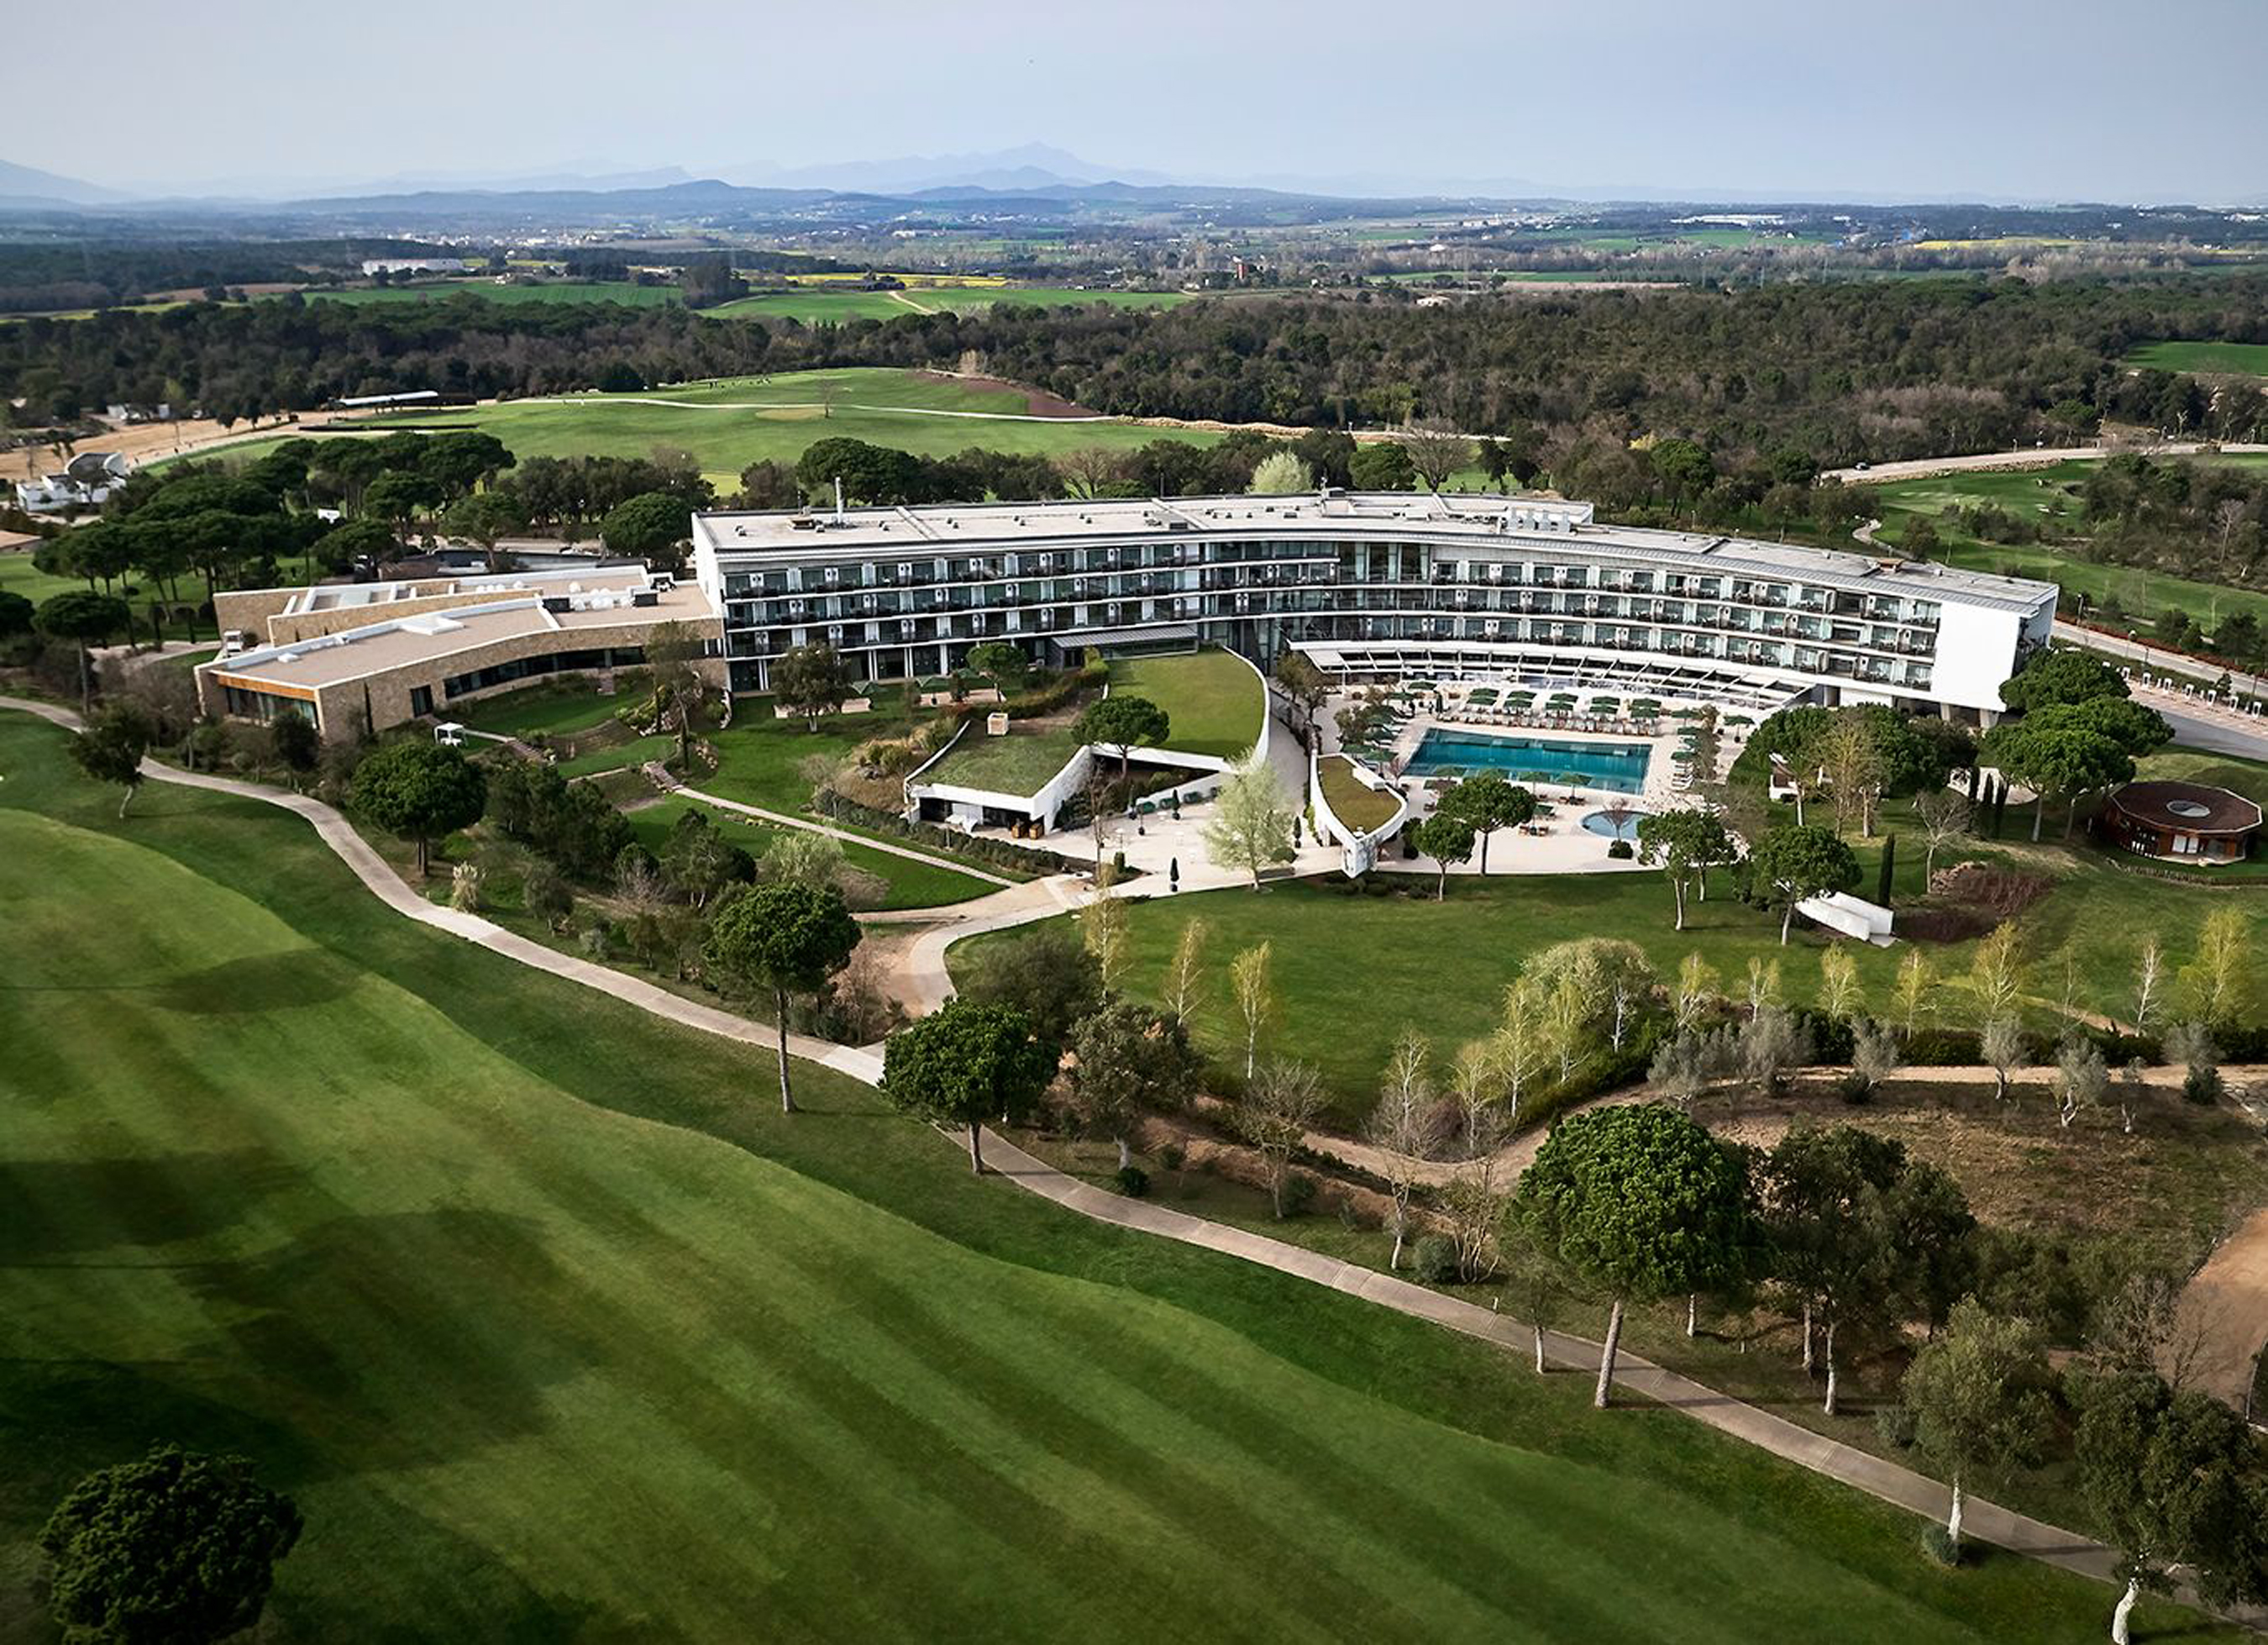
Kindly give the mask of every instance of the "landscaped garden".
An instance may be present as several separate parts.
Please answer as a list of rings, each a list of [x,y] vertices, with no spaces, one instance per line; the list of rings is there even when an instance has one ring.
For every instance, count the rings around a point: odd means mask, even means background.
[[[762,1060],[396,916],[360,888],[299,820],[254,802],[166,787],[121,823],[107,794],[67,770],[59,731],[0,715],[0,1028],[12,1259],[0,1281],[20,1340],[6,1363],[0,1530],[5,1631],[37,1638],[29,1537],[74,1478],[163,1440],[246,1455],[307,1515],[308,1536],[281,1568],[266,1631],[291,1639],[371,1632],[485,1638],[589,1633],[738,1634],[755,1613],[783,1632],[1123,1637],[1246,1633],[1786,1637],[1832,1623],[1848,1639],[2076,1637],[2100,1627],[2109,1590],[2036,1562],[1989,1553],[1953,1572],[1920,1557],[1910,1517],[1656,1409],[1591,1413],[1586,1378],[1536,1377],[1496,1349],[1258,1267],[1084,1221],[968,1170],[951,1146],[837,1076],[799,1067],[804,1116],[773,1112]],[[2137,1620],[2161,1639],[2183,1623],[2154,1607]]]

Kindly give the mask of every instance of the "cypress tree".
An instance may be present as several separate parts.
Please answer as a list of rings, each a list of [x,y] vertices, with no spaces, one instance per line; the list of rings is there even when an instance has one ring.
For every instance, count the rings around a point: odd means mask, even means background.
[[[1891,833],[1885,837],[1881,861],[1877,902],[1886,909],[1891,906],[1897,835]]]

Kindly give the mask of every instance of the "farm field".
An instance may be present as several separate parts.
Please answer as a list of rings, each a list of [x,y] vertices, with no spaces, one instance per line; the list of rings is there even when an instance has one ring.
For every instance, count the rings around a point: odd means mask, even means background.
[[[597,454],[645,456],[659,444],[689,450],[713,483],[730,491],[742,468],[761,459],[793,463],[809,444],[822,438],[852,438],[940,457],[976,446],[1047,455],[1094,445],[1127,450],[1160,438],[1211,445],[1219,437],[1206,432],[1150,427],[1130,422],[1073,420],[1034,416],[1030,395],[1006,386],[968,383],[931,374],[888,368],[856,368],[666,386],[636,395],[585,395],[369,419],[365,426],[374,434],[403,425],[429,430],[479,428],[497,437],[519,457]]]
[[[2129,367],[2201,374],[2268,377],[2268,344],[2216,342],[2160,342],[2144,345],[2132,351],[2124,361]]]
[[[1061,286],[1015,286],[995,281],[916,283],[901,291],[849,289],[848,284],[813,279],[784,291],[762,291],[700,310],[706,318],[787,319],[806,324],[840,323],[859,320],[887,321],[921,314],[977,312],[997,304],[1061,307],[1094,303],[1127,307],[1162,307],[1189,299],[1181,292],[1086,290]],[[465,297],[504,303],[614,303],[644,307],[680,302],[677,286],[621,281],[551,281],[525,285],[497,284],[491,279],[477,278],[382,287],[307,291],[306,300],[367,305],[446,301]]]
[[[0,1634],[52,1638],[31,1605],[29,1535],[72,1478],[160,1439],[246,1453],[307,1513],[309,1534],[281,1569],[262,1638],[739,1635],[753,1613],[783,1634],[1308,1637],[1354,1628],[1386,1635],[1788,1637],[1833,1614],[1839,1637],[1865,1641],[2080,1636],[2100,1627],[2110,1590],[2033,1562],[1992,1555],[1952,1573],[1920,1557],[1912,1519],[1656,1410],[1591,1413],[1583,1377],[1535,1378],[1505,1354],[1280,1274],[1089,1222],[968,1172],[954,1147],[839,1078],[801,1068],[802,1117],[768,1111],[764,1061],[387,913],[295,819],[253,802],[167,788],[121,825],[105,795],[67,772],[53,728],[0,715],[0,895],[24,915],[0,926],[0,966],[36,985],[0,993],[0,1136],[14,1204],[0,1287],[19,1331],[0,1376],[13,1420],[0,1427]],[[2157,1639],[2205,1636],[2194,1621],[2154,1606],[2137,1619]]]

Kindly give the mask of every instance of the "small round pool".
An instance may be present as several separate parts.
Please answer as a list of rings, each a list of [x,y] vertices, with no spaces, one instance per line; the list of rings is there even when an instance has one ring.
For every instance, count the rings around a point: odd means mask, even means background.
[[[1635,810],[1624,811],[1619,817],[1602,810],[1588,814],[1582,820],[1581,825],[1585,830],[1602,837],[1636,842],[1638,822],[1647,814]]]

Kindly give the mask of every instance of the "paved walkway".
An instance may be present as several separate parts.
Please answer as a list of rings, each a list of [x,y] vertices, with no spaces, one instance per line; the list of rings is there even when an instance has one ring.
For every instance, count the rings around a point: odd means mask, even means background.
[[[983,1143],[994,1169],[1019,1186],[1094,1220],[1231,1255],[1528,1354],[1534,1354],[1534,1330],[1491,1309],[1297,1246],[1081,1184],[989,1132]],[[408,886],[336,810],[316,799],[151,763],[144,767],[148,778],[273,804],[303,817],[369,889],[398,912],[542,971],[601,992],[668,1021],[769,1050],[776,1031],[602,966],[558,953],[480,918],[430,903]],[[1670,1407],[1796,1464],[1927,1517],[1942,1520],[1950,1504],[1945,1486],[1901,1466],[1836,1442],[1626,1353],[1618,1357],[1616,1387]],[[2108,1548],[1973,1497],[1966,1507],[1968,1530],[1983,1540],[2108,1582],[2114,1559]],[[792,1034],[790,1051],[870,1085],[880,1082],[882,1059],[871,1049],[844,1047]],[[1572,1369],[1596,1364],[1600,1346],[1584,1338],[1546,1331],[1546,1357]],[[0,696],[0,708],[23,711],[71,730],[82,723],[75,712],[48,704]],[[1049,881],[1017,889],[1045,892]]]
[[[2254,1214],[2214,1250],[2182,1291],[2176,1343],[2190,1354],[2187,1376],[2193,1386],[2248,1413],[2255,1365],[2268,1341],[2268,1209]]]

